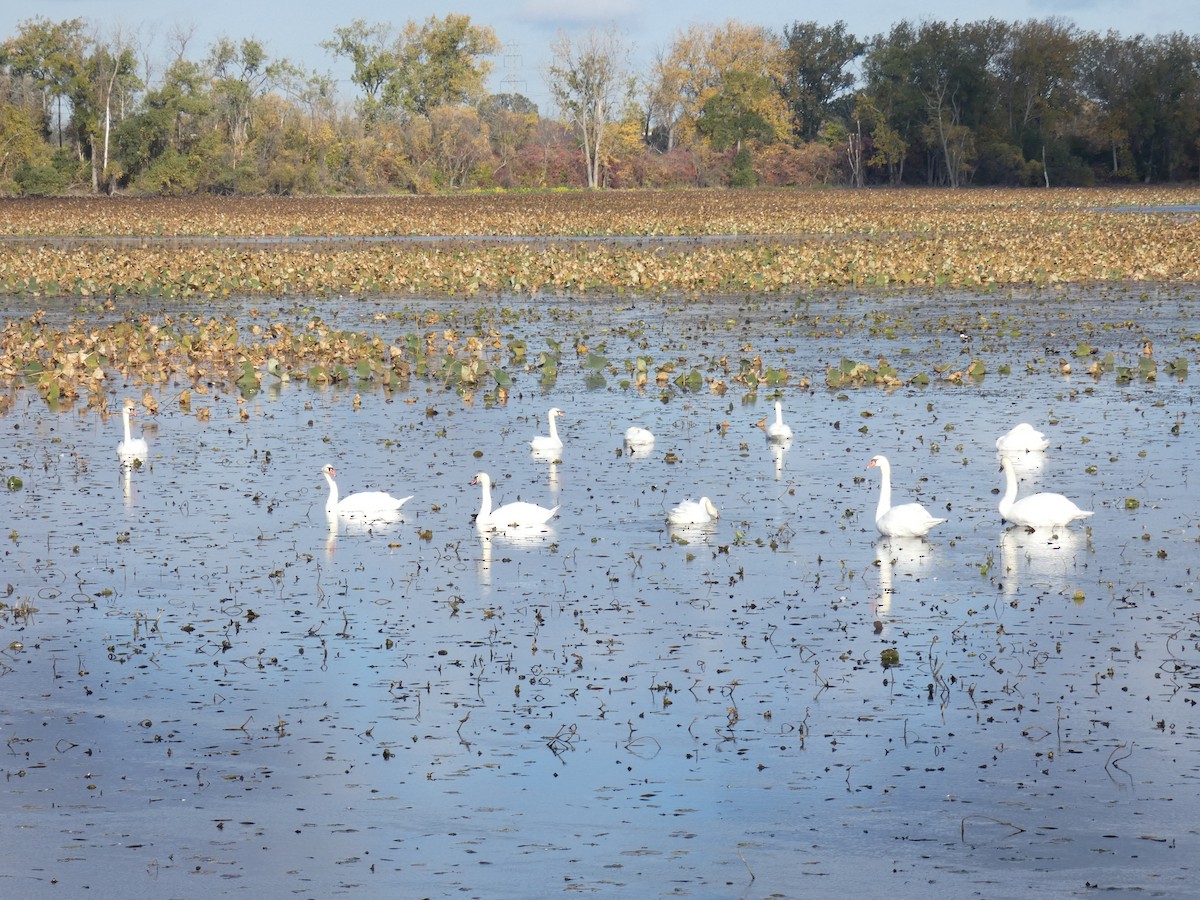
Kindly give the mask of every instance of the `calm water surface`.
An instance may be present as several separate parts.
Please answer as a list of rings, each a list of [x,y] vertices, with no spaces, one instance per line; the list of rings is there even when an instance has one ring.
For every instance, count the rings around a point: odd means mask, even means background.
[[[155,388],[162,412],[144,419],[152,458],[143,470],[122,472],[114,456],[120,421],[82,409],[52,415],[29,389],[0,420],[0,465],[25,485],[0,497],[4,518],[0,666],[4,841],[0,896],[538,896],[575,892],[612,896],[829,896],[847,891],[896,896],[1193,896],[1200,849],[1200,616],[1194,567],[1200,528],[1194,375],[1164,371],[1171,360],[1197,361],[1193,293],[1163,288],[963,297],[847,296],[709,302],[516,300],[501,333],[526,338],[532,359],[552,339],[567,348],[555,383],[508,366],[515,385],[502,406],[423,380],[390,395],[365,383],[322,389],[270,380],[244,404],[221,384],[180,410],[176,385]],[[1096,515],[1052,534],[1003,530],[994,439],[1020,420],[1046,431],[1052,443],[1021,489],[1062,491]],[[878,452],[890,456],[897,502],[916,498],[949,521],[923,540],[880,541],[872,523],[879,475],[864,466]],[[562,505],[547,533],[481,536],[471,522],[481,496],[468,482],[480,469],[492,474],[498,499]],[[377,488],[412,497],[399,520],[369,528],[327,521],[321,465],[335,465],[343,492]],[[728,392],[622,388],[625,362],[642,354],[727,381]],[[325,320],[393,337],[412,327],[379,314],[446,307],[407,300],[317,304]],[[933,376],[928,388],[825,387],[824,369],[845,357]],[[1149,339],[1158,379],[1087,376],[1081,341],[1135,369]],[[703,493],[722,513],[711,527],[667,528],[666,510]],[[796,437],[774,453],[755,424],[779,395]],[[558,405],[564,449],[554,460],[534,458],[526,444]],[[741,361],[755,357],[794,376],[778,390],[735,382]],[[624,454],[620,435],[630,423],[650,427],[658,441],[646,456]],[[615,367],[600,382],[572,348],[600,348]],[[982,380],[944,381],[975,358],[988,366]],[[116,383],[111,405],[145,387]]]

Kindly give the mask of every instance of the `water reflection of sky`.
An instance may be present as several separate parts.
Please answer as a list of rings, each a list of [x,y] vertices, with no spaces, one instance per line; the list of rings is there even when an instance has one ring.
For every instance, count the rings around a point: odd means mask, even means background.
[[[290,885],[315,894],[403,886],[403,891],[515,896],[570,887],[626,896],[668,882],[696,894],[794,892],[799,870],[820,889],[933,889],[960,896],[1076,889],[1084,881],[1186,894],[1186,864],[1197,850],[1182,797],[1188,783],[1178,764],[1196,736],[1191,553],[1197,536],[1189,483],[1196,463],[1188,381],[1129,382],[1060,375],[1056,361],[1080,342],[1064,323],[1086,314],[1140,324],[1088,336],[1099,347],[1133,359],[1148,336],[1163,360],[1194,353],[1178,307],[1157,295],[936,305],[922,314],[907,299],[711,304],[695,319],[655,302],[605,315],[596,303],[530,326],[569,344],[577,331],[604,337],[609,359],[679,357],[697,365],[754,351],[797,374],[818,375],[841,356],[890,360],[905,373],[985,357],[991,371],[981,384],[895,390],[782,388],[794,440],[780,458],[753,424],[773,408],[769,395],[689,393],[588,388],[570,360],[549,392],[521,374],[506,405],[493,407],[417,381],[407,394],[277,384],[239,407],[234,394],[208,394],[211,422],[186,414],[164,394],[148,467],[125,480],[114,460],[119,421],[82,410],[49,416],[25,392],[0,425],[0,460],[25,486],[1,497],[9,607],[25,599],[39,610],[26,622],[4,619],[1,664],[10,809],[19,810],[8,858],[37,862],[6,873],[24,897],[127,884],[131,857],[150,891],[215,893]],[[1061,490],[1097,515],[1055,543],[1001,528],[994,437],[1024,418],[1052,437],[1043,466],[1022,490]],[[864,467],[876,451],[890,455],[897,501],[917,499],[948,519],[921,548],[880,546],[872,524],[878,481]],[[549,534],[482,539],[471,523],[480,495],[468,482],[482,468],[494,477],[496,500],[563,504]],[[325,521],[322,464],[336,465],[341,490],[414,494],[398,522],[367,530]],[[671,505],[704,493],[722,512],[711,532],[681,534],[664,520]],[[543,430],[548,401],[564,409],[557,462],[533,457],[527,440]],[[632,459],[621,447],[629,423],[655,432],[654,452]],[[380,306],[341,306],[341,328]],[[882,669],[883,649],[899,651],[900,668]]]

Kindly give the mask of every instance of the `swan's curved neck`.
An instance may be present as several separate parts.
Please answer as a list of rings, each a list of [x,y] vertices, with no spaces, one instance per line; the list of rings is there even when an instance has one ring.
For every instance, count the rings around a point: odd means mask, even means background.
[[[1002,518],[1006,518],[1009,511],[1015,502],[1017,491],[1017,481],[1014,469],[1011,464],[1007,463],[1001,465],[1005,475],[1006,483],[1005,492],[999,503],[999,508]]]
[[[876,515],[877,521],[887,513],[891,508],[891,489],[890,464],[886,462],[876,464],[880,471],[881,479],[880,492]]]
[[[124,407],[122,410],[122,414],[124,429],[124,437],[126,442],[130,442],[132,440],[130,416],[130,412],[128,407]]]
[[[329,496],[326,503],[326,510],[331,511],[335,510],[338,504],[339,498],[339,492],[335,480],[328,473],[324,473],[325,478],[329,486]]]
[[[549,435],[551,439],[557,439],[558,437],[556,422],[556,416],[552,414],[548,416],[549,428]]]
[[[782,406],[780,402],[776,402],[775,407],[775,418],[776,424],[783,425],[782,412]]]
[[[492,507],[492,498],[491,494],[490,479],[480,479],[482,492],[481,507],[476,519],[476,524],[486,524],[491,517]]]

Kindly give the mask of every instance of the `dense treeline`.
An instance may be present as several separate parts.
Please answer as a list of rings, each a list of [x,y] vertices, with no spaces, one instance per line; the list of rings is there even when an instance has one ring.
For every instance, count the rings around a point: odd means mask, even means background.
[[[866,40],[844,27],[797,21],[778,31],[736,22],[687,26],[644,72],[631,72],[621,38],[612,30],[556,42],[546,82],[557,107],[552,117],[519,94],[489,94],[485,87],[499,43],[493,31],[452,14],[402,26],[356,20],[321,44],[326,53],[352,67],[355,97],[339,100],[330,77],[274,57],[258,39],[223,40],[194,54],[188,30],[172,31],[164,64],[126,32],[102,35],[82,20],[29,19],[0,45],[0,193],[43,195],[77,191],[161,194],[311,194],[509,188],[839,184],[1061,186],[1137,182],[1161,183],[1200,179],[1200,38],[1179,33],[1153,37],[1083,32],[1066,20],[899,23]]]

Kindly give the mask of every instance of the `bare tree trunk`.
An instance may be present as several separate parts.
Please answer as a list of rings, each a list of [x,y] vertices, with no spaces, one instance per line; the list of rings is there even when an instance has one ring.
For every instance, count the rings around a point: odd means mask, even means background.
[[[863,158],[863,143],[860,120],[856,120],[857,131],[848,135],[848,145],[847,149],[848,161],[850,168],[852,185],[860,188],[864,186]]]
[[[104,131],[103,143],[102,172],[108,173],[109,157],[109,151],[111,128],[111,99],[112,83],[110,82],[108,95],[105,102]]]
[[[95,145],[95,136],[90,134],[88,140],[91,151],[90,156],[90,161],[92,188],[92,194],[99,194],[100,175],[98,165],[98,158]]]

